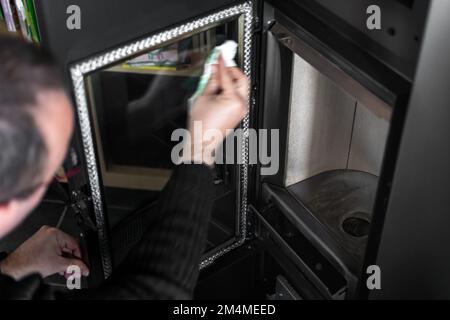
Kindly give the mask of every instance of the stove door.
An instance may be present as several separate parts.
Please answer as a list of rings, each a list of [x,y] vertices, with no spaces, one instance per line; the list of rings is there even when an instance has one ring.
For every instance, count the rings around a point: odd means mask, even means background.
[[[70,67],[70,73],[77,111],[86,172],[100,247],[102,265],[105,278],[110,275],[114,265],[118,264],[152,219],[151,211],[160,191],[168,181],[175,166],[172,151],[179,142],[173,134],[176,130],[185,128],[189,99],[195,92],[206,60],[212,49],[230,39],[238,42],[237,64],[251,77],[253,14],[252,2],[246,2],[205,15],[128,42],[74,63]],[[201,267],[209,265],[222,255],[242,244],[246,237],[247,183],[247,139],[245,133],[249,125],[249,115],[241,124],[242,132],[237,155],[239,165],[233,164],[216,165],[215,184],[216,198],[209,233],[207,246]]]

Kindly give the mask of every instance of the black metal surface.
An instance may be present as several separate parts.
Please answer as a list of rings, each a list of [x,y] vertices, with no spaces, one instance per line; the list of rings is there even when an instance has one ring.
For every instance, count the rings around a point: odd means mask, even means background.
[[[406,4],[399,1],[385,0],[350,0],[346,1],[320,0],[288,0],[286,1],[268,1],[300,23],[305,17],[296,13],[300,8],[306,11],[323,25],[330,29],[332,33],[345,41],[350,42],[358,48],[412,82],[414,76],[429,0],[416,0]],[[367,6],[374,5],[379,6],[381,13],[381,30],[369,30],[366,25],[366,21],[369,16],[366,12]]]
[[[329,261],[338,272],[346,279],[349,289],[351,295],[354,295],[354,291],[360,271],[360,262],[343,247],[339,243],[334,236],[324,224],[320,223],[313,213],[300,203],[284,188],[273,185],[264,184],[263,189],[264,197],[266,201],[276,206],[283,215],[288,219],[295,229],[299,231],[314,247],[324,257]]]
[[[285,25],[280,21],[276,21],[269,32],[276,37],[280,43],[287,47],[321,73],[328,78],[353,97],[360,103],[364,105],[372,111],[378,116],[386,119],[390,119],[391,109],[395,104],[397,93],[392,91],[384,84],[376,82],[368,75],[361,76],[362,70],[344,57],[337,55],[331,59],[333,49],[314,47],[302,35],[292,31],[292,26]]]
[[[168,27],[174,24],[179,24],[187,20],[238,2],[230,0],[199,0],[191,1],[167,0],[163,2],[152,0],[131,0],[127,1],[109,0],[38,0],[35,1],[38,23],[43,45],[51,49],[64,66],[73,61],[77,61],[121,44]],[[69,15],[65,12],[70,5],[78,5],[81,10],[81,30],[69,30],[66,26],[66,21]]]
[[[303,42],[353,79],[389,105],[394,107],[397,103],[398,97],[409,90],[411,83],[385,64],[371,55],[331,27],[326,24],[311,13],[292,1],[274,2],[272,3],[275,8],[274,15],[274,20],[287,29]]]
[[[194,294],[194,299],[203,300],[246,299],[257,299],[261,300],[265,298],[265,294],[263,276],[263,271],[261,261],[262,247],[258,242],[254,241],[239,248],[220,258],[211,266],[201,271]]]
[[[286,189],[272,185],[264,185],[265,200],[280,208],[278,212],[286,217],[296,232],[300,232],[322,256],[327,259],[346,280],[348,285],[348,298],[354,297],[357,284],[362,268],[369,228],[377,185],[377,177],[363,172],[350,170],[333,170],[315,176],[291,186]],[[315,255],[310,252],[299,250],[298,256],[306,262]],[[269,223],[275,226],[274,221],[268,219]],[[295,244],[289,244],[293,249]],[[310,275],[311,281],[315,277]]]
[[[448,191],[450,190],[450,111],[449,107],[450,97],[448,86],[450,79],[450,43],[448,38],[450,1],[432,1],[420,57],[414,87],[412,92],[390,198],[382,235],[377,255],[369,255],[366,260],[366,265],[377,264],[381,267],[381,290],[371,291],[369,297],[379,299],[450,299],[450,231],[450,200]],[[367,297],[368,291],[362,282],[361,297]]]
[[[264,34],[265,55],[263,60],[265,64],[263,66],[265,79],[263,83],[261,99],[259,103],[260,108],[259,112],[261,121],[260,128],[271,130],[272,129],[279,130],[279,137],[280,141],[287,141],[288,137],[288,121],[290,105],[291,87],[291,80],[293,61],[292,63],[293,55],[291,51],[279,42],[273,34],[266,30]],[[284,184],[287,153],[287,144],[281,144],[279,150],[279,169],[276,175],[261,177],[261,180],[280,185]]]
[[[361,264],[363,259],[368,232],[368,225],[371,219],[372,211],[377,184],[377,177],[364,172],[351,170],[334,170],[332,171],[327,171],[290,186],[287,188],[290,193],[297,201],[308,209],[318,220],[323,225],[331,232],[336,241]],[[355,236],[362,232],[361,228],[365,228],[366,232],[360,236]]]
[[[303,300],[323,300],[328,298],[321,294],[321,293],[305,274],[300,271],[297,266],[287,255],[283,254],[278,245],[269,238],[261,241],[265,249],[265,253],[263,257],[264,283],[266,294],[273,295],[276,291],[276,280],[279,275],[281,275],[285,277],[298,293]]]
[[[297,293],[295,289],[290,285],[289,281],[279,274],[276,278],[275,292],[272,296],[268,296],[270,300],[302,300],[301,296]]]
[[[403,1],[381,0],[350,0],[343,3],[327,0],[308,0],[301,3],[308,6],[316,15],[322,17],[322,21],[332,26],[340,32],[350,38],[360,47],[390,66],[409,79],[413,79],[419,52],[429,0],[409,0]],[[366,21],[369,16],[365,10],[371,5],[376,5],[380,8],[381,16],[381,30],[369,30],[366,25]]]
[[[271,255],[279,256],[283,256],[282,260],[289,260],[295,267],[317,292],[323,297],[329,299],[343,290],[346,286],[346,282],[344,278],[320,252],[304,235],[276,206],[272,206],[259,213],[255,208],[251,208],[258,222],[258,228],[257,233],[259,238],[265,242],[269,242],[276,246],[278,254],[272,252]],[[288,275],[291,279],[294,275]],[[301,290],[305,289],[300,287]]]

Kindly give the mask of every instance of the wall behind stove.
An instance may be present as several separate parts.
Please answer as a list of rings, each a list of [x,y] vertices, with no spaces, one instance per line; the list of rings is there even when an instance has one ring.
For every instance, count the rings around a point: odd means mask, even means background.
[[[380,118],[333,82],[297,55],[294,55],[289,125],[287,167],[285,181],[285,185],[288,186],[325,171],[337,169],[352,169],[365,171],[379,176],[389,124],[387,120]]]

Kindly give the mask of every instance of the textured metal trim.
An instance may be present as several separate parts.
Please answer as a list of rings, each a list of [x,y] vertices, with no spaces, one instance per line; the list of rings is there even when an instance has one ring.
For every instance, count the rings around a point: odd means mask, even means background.
[[[84,78],[87,74],[125,59],[144,53],[153,47],[157,47],[176,39],[240,15],[244,15],[244,56],[243,69],[247,76],[251,77],[251,58],[252,46],[253,12],[252,2],[249,1],[204,17],[136,41],[130,44],[119,47],[111,51],[77,63],[70,68],[70,72],[74,88],[75,99],[86,161],[90,187],[97,227],[103,269],[105,278],[109,277],[112,271],[112,263],[103,203],[94,146],[92,129],[90,121],[86,91]],[[234,243],[229,246],[214,253],[200,264],[200,268],[207,267],[219,257],[241,245],[245,241],[247,233],[247,200],[248,178],[248,141],[249,115],[242,121],[242,128],[244,132],[242,156],[242,163],[240,167],[240,201],[239,233]]]
[[[249,150],[249,133],[250,113],[248,113],[242,122],[241,127],[243,131],[242,144],[242,163],[240,166],[240,185],[239,187],[240,203],[239,233],[234,243],[212,254],[203,261],[200,265],[200,270],[210,265],[218,258],[240,246],[244,243],[247,237],[247,223],[248,201],[248,172]],[[253,11],[252,2],[249,1],[238,7],[241,7],[244,18],[244,48],[243,71],[251,80],[252,52],[253,17]],[[254,107],[252,103],[250,103],[250,91],[248,94],[250,108]]]

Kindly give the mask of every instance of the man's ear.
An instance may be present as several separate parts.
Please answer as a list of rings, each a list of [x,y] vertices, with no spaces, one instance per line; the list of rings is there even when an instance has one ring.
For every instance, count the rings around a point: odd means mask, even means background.
[[[12,231],[16,227],[32,212],[41,200],[46,190],[46,186],[41,186],[33,192],[30,196],[25,199],[14,199],[4,204],[0,204],[0,238]]]

